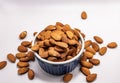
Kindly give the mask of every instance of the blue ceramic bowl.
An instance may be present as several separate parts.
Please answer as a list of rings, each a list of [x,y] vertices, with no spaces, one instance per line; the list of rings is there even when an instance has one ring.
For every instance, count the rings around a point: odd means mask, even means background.
[[[80,39],[82,46],[82,47],[80,51],[76,56],[69,60],[61,62],[55,62],[49,61],[40,57],[35,51],[35,53],[36,57],[41,68],[48,73],[54,75],[62,75],[70,72],[75,69],[75,68],[79,63],[80,56],[82,55],[84,48],[84,40],[81,34],[80,35],[81,41]],[[36,40],[36,36],[33,41],[32,45],[34,45],[34,44]],[[37,37],[37,34],[36,35]]]

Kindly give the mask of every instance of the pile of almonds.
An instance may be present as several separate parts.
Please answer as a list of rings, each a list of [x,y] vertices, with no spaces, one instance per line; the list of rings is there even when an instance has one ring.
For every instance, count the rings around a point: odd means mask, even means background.
[[[50,25],[48,26],[37,35],[35,44],[33,44],[35,45],[31,47],[32,50],[38,53],[40,57],[46,59],[50,61],[59,62],[68,60],[72,58],[78,54],[81,49],[82,45],[81,47],[80,32],[81,34],[80,30],[76,29],[77,28],[73,29],[67,24],[65,25],[61,24],[63,23],[57,22],[56,21],[56,25]]]
[[[78,29],[73,29],[67,24],[65,25],[59,22],[56,22],[56,25],[50,25],[48,26],[42,31],[37,36],[36,42],[34,46],[30,46],[32,42],[28,41],[23,41],[22,40],[21,45],[18,46],[18,53],[15,55],[11,53],[10,52],[7,56],[7,58],[10,62],[15,63],[17,58],[18,60],[17,64],[18,70],[18,74],[21,75],[27,73],[28,73],[28,77],[31,81],[34,78],[35,74],[33,70],[29,68],[29,62],[31,61],[35,61],[35,57],[34,52],[28,50],[28,48],[38,53],[42,58],[52,61],[65,61],[72,58],[77,55],[81,48],[80,38],[79,34],[81,34],[83,37],[85,39],[85,34],[83,33]],[[97,73],[91,73],[90,70],[92,67],[100,64],[100,60],[96,58],[94,58],[94,56],[97,52],[102,56],[106,53],[108,48],[115,48],[117,47],[117,43],[115,42],[111,42],[109,43],[105,46],[100,47],[99,43],[100,44],[102,44],[104,42],[102,38],[98,36],[95,36],[93,37],[95,41],[89,40],[85,40],[85,41],[84,51],[83,54],[80,59],[80,66],[81,64],[80,70],[86,77],[86,81],[89,82],[93,82],[97,77]],[[73,75],[74,74],[68,73],[63,76],[63,81],[66,83],[70,81],[72,79]],[[20,32],[19,39],[23,40],[27,35],[27,31]],[[7,61],[0,61],[0,70],[4,68],[7,64]],[[87,14],[84,10],[81,15],[81,18],[85,20],[87,18]],[[38,32],[34,32],[34,37],[37,33]],[[63,56],[60,56],[61,55]]]

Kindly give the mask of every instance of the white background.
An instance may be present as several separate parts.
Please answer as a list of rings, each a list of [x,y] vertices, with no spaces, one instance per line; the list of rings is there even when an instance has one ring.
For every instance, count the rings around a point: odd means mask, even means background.
[[[33,37],[33,32],[35,31],[39,32],[40,31],[48,25],[51,24],[55,25],[55,22],[59,21],[65,24],[70,24],[73,28],[75,27],[80,28],[82,32],[86,33],[86,40],[89,39],[93,40],[93,36],[96,35],[100,36],[104,39],[104,43],[100,45],[105,47],[107,43],[112,41],[116,41],[118,43],[118,47],[115,49],[108,49],[107,53],[103,56],[101,56],[98,54],[95,55],[96,58],[100,59],[101,63],[97,66],[95,66],[91,69],[90,69],[92,73],[97,73],[98,75],[97,79],[93,82],[96,83],[120,83],[120,77],[119,79],[120,73],[120,49],[119,45],[120,39],[119,35],[120,35],[120,1],[118,0],[65,0],[43,0],[45,1],[39,0],[0,0],[0,61],[5,60],[7,60],[8,62],[7,66],[4,69],[0,70],[0,83],[63,83],[62,78],[64,76],[53,76],[48,74],[41,69],[38,64],[37,61],[33,62],[30,62],[30,68],[32,68],[35,72],[35,79],[31,81],[27,78],[27,74],[20,76],[17,74],[17,70],[16,63],[10,63],[5,56],[9,53],[13,53],[13,54],[17,53],[17,47],[20,43],[21,42],[18,38],[19,33],[24,30],[28,31],[28,35],[26,39],[24,40],[29,40],[31,41]],[[72,72],[73,74],[73,79],[68,83],[86,83],[85,77],[79,70],[79,66]],[[88,15],[88,17],[86,20],[82,20],[80,17],[82,11],[86,11]]]

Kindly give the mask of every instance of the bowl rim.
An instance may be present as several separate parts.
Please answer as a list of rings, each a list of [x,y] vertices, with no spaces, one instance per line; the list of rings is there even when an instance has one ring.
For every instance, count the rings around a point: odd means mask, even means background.
[[[80,57],[84,50],[84,40],[83,36],[79,33],[81,41],[82,47],[80,51],[76,56],[71,59],[61,62],[57,62],[49,61],[40,57],[37,53],[33,51],[34,52],[36,57],[40,60],[46,63],[56,65],[60,65],[69,63],[75,60]],[[33,46],[36,40],[36,38],[39,33],[37,33],[33,39],[32,43],[32,47]]]

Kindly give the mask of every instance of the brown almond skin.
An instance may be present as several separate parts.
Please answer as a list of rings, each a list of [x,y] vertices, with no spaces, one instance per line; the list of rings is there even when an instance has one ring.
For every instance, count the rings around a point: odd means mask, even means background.
[[[6,67],[7,63],[7,61],[1,61],[0,64],[0,70]]]
[[[82,61],[86,61],[87,59],[88,58],[84,55],[83,54],[80,58],[80,63]]]
[[[19,53],[17,53],[16,56],[18,59],[26,57],[26,54],[21,52]]]
[[[100,48],[98,44],[96,42],[92,42],[92,48],[97,52],[98,52]]]
[[[107,47],[101,47],[99,51],[99,53],[100,55],[104,55],[107,51]]]
[[[28,77],[30,80],[34,79],[35,74],[33,70],[31,69],[29,69],[28,73]]]
[[[87,46],[86,51],[93,53],[95,56],[96,52],[92,47],[88,47]]]
[[[91,59],[92,58],[94,54],[90,53],[92,52],[85,51],[84,54],[88,59]]]
[[[95,36],[93,37],[96,42],[100,44],[103,43],[103,39],[102,38],[98,36]]]
[[[29,68],[25,67],[21,68],[19,68],[18,71],[19,76],[20,75],[24,74],[28,72]]]
[[[27,47],[31,45],[31,42],[27,41],[23,41],[22,40],[21,45]]]
[[[27,31],[24,31],[20,33],[19,38],[20,39],[24,39],[27,35]]]
[[[85,48],[89,47],[92,43],[92,41],[91,40],[87,40],[86,42],[85,40],[85,44],[84,48]]]
[[[85,20],[86,18],[87,20],[87,14],[84,10],[81,14],[81,18]]]
[[[22,58],[18,59],[22,62],[28,62],[30,59],[27,57]]]
[[[68,44],[63,42],[56,42],[55,44],[60,47],[65,48],[69,47],[68,46]]]
[[[65,74],[63,78],[63,81],[66,83],[67,83],[72,79],[73,75],[69,73],[67,74]]]
[[[89,62],[85,61],[81,61],[81,65],[88,68],[92,68],[93,66],[93,64]]]
[[[27,62],[18,62],[17,65],[19,68],[26,67],[30,66],[29,65],[29,63]]]
[[[84,75],[89,76],[87,75],[91,74],[90,70],[89,69],[85,67],[81,67],[80,70]]]
[[[91,74],[89,74],[86,78],[87,83],[88,82],[92,82],[97,78],[97,74],[95,73]]]
[[[34,52],[30,51],[27,53],[27,57],[30,59],[28,60],[35,61],[35,56]]]
[[[13,63],[15,63],[16,59],[16,57],[11,53],[10,52],[7,56],[8,60]]]
[[[29,50],[24,46],[20,45],[19,47],[18,45],[18,51],[21,52],[27,52]]]
[[[89,59],[89,62],[93,64],[94,65],[99,65],[100,64],[100,60],[98,59],[97,59],[93,58],[95,59]]]
[[[115,42],[111,42],[107,44],[107,47],[110,48],[116,48],[117,47],[117,43]]]

